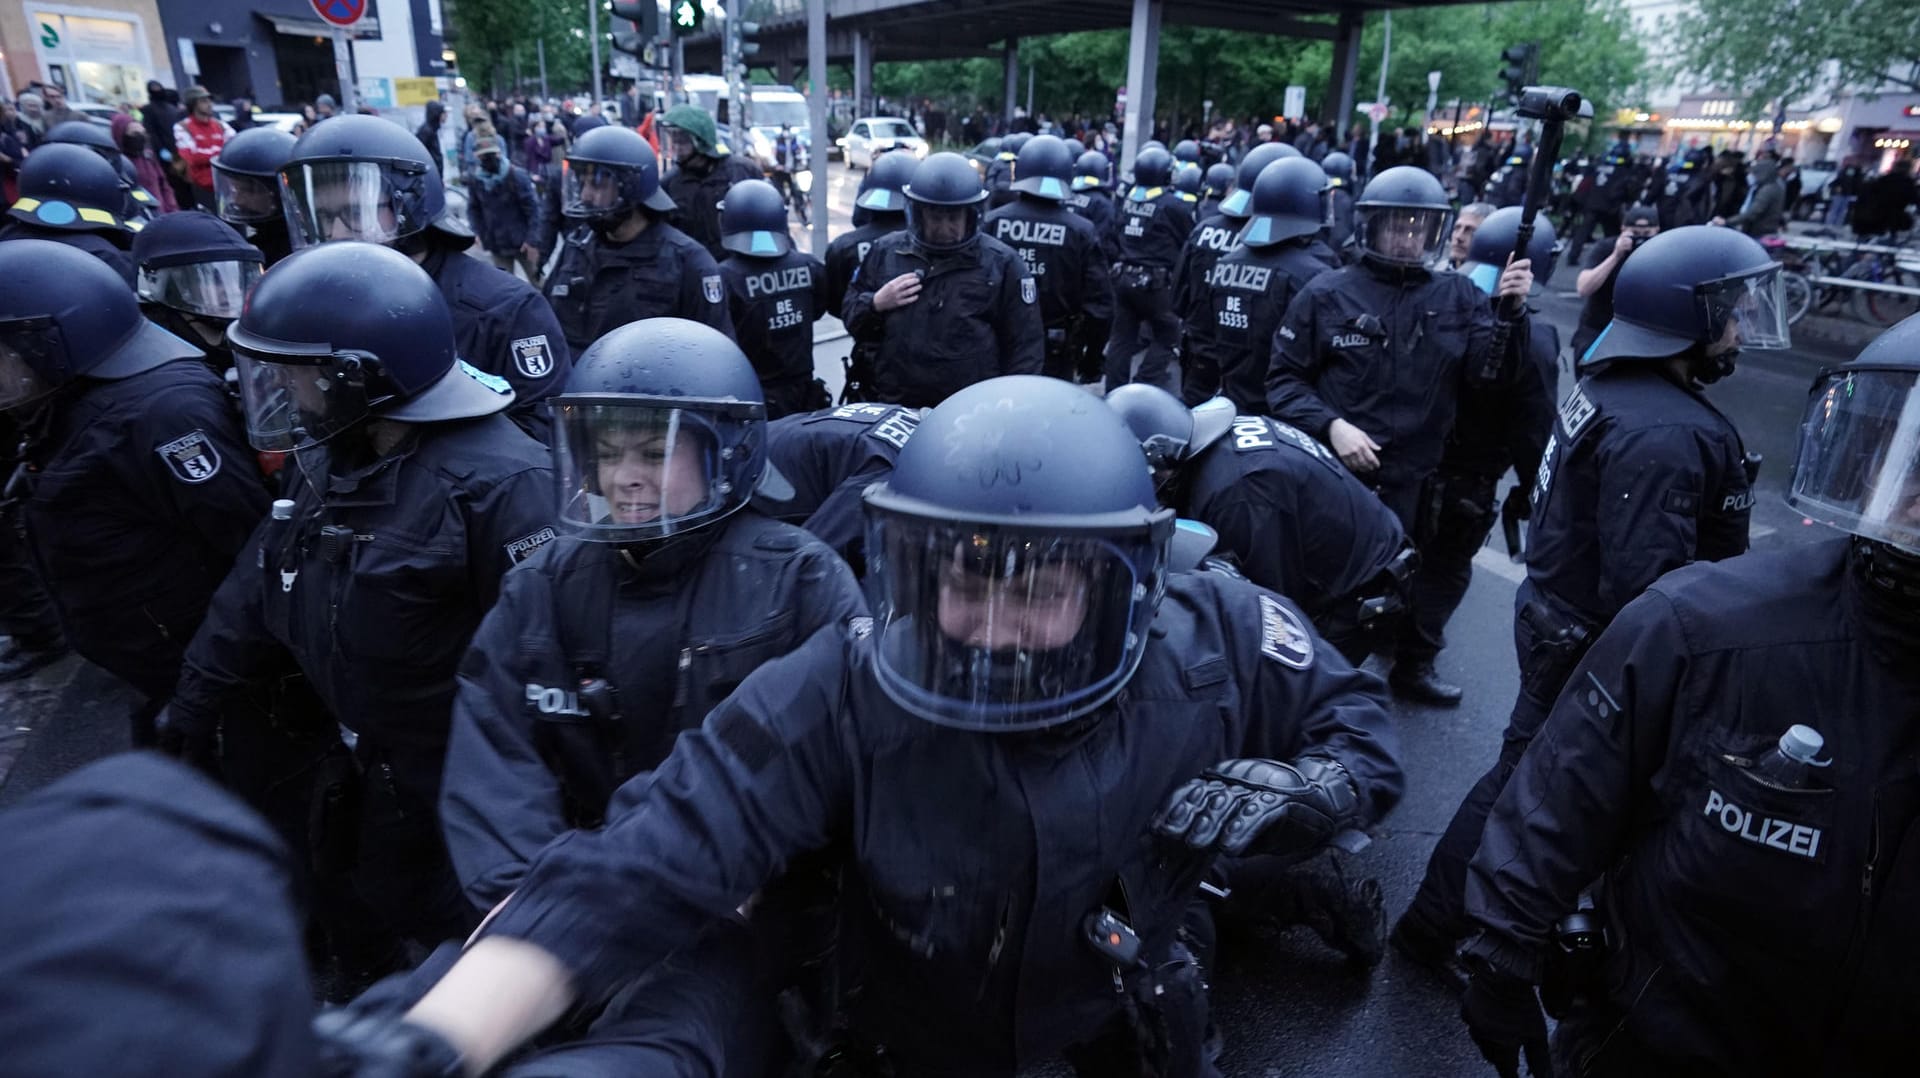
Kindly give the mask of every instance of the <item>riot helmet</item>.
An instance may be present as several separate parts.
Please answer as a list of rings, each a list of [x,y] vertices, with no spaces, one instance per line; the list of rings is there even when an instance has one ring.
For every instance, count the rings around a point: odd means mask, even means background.
[[[1173,158],[1163,149],[1144,149],[1136,157],[1133,168],[1134,191],[1130,192],[1130,198],[1145,200],[1147,190],[1165,188],[1171,186],[1174,163]]]
[[[1117,388],[1106,396],[1105,401],[1122,419],[1137,438],[1157,478],[1191,460],[1226,434],[1237,416],[1237,409],[1226,397],[1213,397],[1190,409],[1165,389],[1143,383],[1131,383]]]
[[[1182,139],[1173,146],[1172,155],[1175,161],[1185,164],[1197,164],[1202,160],[1198,141],[1191,139]]]
[[[1484,293],[1492,295],[1510,257],[1515,255],[1522,210],[1516,206],[1496,210],[1486,215],[1475,231],[1469,244],[1467,258],[1458,268]],[[1550,282],[1557,265],[1557,235],[1548,214],[1542,213],[1535,217],[1533,232],[1523,257],[1529,260],[1536,285],[1544,286]]]
[[[787,206],[778,189],[765,180],[751,179],[734,183],[720,204],[721,247],[731,252],[754,257],[777,257],[793,250],[793,245],[787,224]]]
[[[1740,348],[1783,349],[1791,344],[1779,266],[1760,243],[1738,230],[1708,226],[1688,226],[1659,233],[1632,252],[1616,273],[1613,318],[1580,361],[1582,368],[1613,361],[1652,360],[1688,355],[1703,361],[1692,364],[1692,376],[1707,383],[1730,374]]]
[[[1063,201],[1069,194],[1075,160],[1064,141],[1052,135],[1040,135],[1030,139],[1019,150],[1013,169],[1012,190],[1055,202]]]
[[[905,213],[908,203],[903,189],[911,182],[920,161],[909,153],[886,153],[877,157],[863,175],[855,202],[855,208],[878,213]]]
[[[1106,190],[1112,186],[1112,165],[1107,156],[1098,150],[1088,150],[1076,159],[1071,187],[1073,191]]]
[[[586,221],[599,232],[613,231],[639,209],[665,214],[675,208],[671,198],[661,189],[658,159],[646,139],[636,131],[621,127],[598,126],[577,137],[562,167],[562,213],[567,217]]]
[[[1447,248],[1453,212],[1447,193],[1433,174],[1415,166],[1396,166],[1381,173],[1370,182],[1361,198],[1355,202],[1355,242],[1367,262],[1403,270],[1430,267]]]
[[[1149,150],[1159,150],[1163,152],[1167,150],[1166,144],[1160,140],[1156,139],[1149,139],[1140,146],[1139,152],[1145,152]]]
[[[226,326],[239,316],[249,291],[262,275],[263,254],[223,220],[210,213],[194,209],[161,216],[134,238],[131,251],[139,269],[137,288],[140,301],[165,311],[163,326],[210,350],[223,350]]]
[[[987,195],[971,162],[959,154],[943,152],[932,155],[919,164],[910,183],[903,188],[908,200],[908,226],[916,244],[932,253],[955,252],[974,245],[977,241],[983,208]]]
[[[1233,166],[1224,162],[1220,162],[1208,167],[1204,175],[1204,191],[1205,197],[1216,200],[1223,199],[1231,188],[1235,175]]]
[[[1026,132],[1015,132],[1002,138],[998,151],[998,157],[1003,160],[1012,161],[1016,160],[1019,152],[1034,136]]]
[[[409,257],[385,246],[338,240],[297,251],[260,279],[227,337],[235,357],[250,442],[261,451],[290,451],[316,446],[372,417],[423,423],[475,418],[504,410],[515,398],[509,383],[457,359],[452,317],[438,284]]]
[[[270,127],[252,127],[228,140],[212,163],[216,212],[221,219],[236,225],[259,225],[284,219],[280,198],[279,174],[291,158],[298,140],[292,135]]]
[[[90,148],[109,163],[117,165],[123,156],[121,149],[115,142],[108,128],[91,120],[70,120],[55,125],[49,129],[41,140],[41,145],[56,144],[80,145]]]
[[[1202,192],[1204,181],[1204,173],[1197,163],[1183,163],[1176,168],[1172,182],[1172,189],[1191,202],[1197,202]]]
[[[1072,159],[1076,160],[1089,149],[1080,138],[1074,137],[1063,140]]]
[[[1249,215],[1252,190],[1260,174],[1269,164],[1285,158],[1303,156],[1289,145],[1278,142],[1267,142],[1254,147],[1245,154],[1236,170],[1234,188],[1220,203],[1220,212],[1229,218],[1244,219]]]
[[[560,526],[585,540],[619,544],[658,541],[717,523],[747,504],[766,468],[766,422],[763,392],[751,363],[733,340],[707,325],[676,318],[652,318],[623,325],[599,339],[575,360],[564,390],[550,400],[554,434],[552,447]]]
[[[292,244],[296,249],[335,240],[390,244],[426,229],[443,209],[443,191],[438,172],[424,145],[407,130],[378,116],[342,115],[314,125],[296,141],[280,174],[280,194]]]
[[[1304,156],[1280,158],[1266,167],[1255,181],[1246,222],[1238,241],[1245,246],[1259,248],[1317,234],[1330,220],[1331,209],[1328,180],[1320,166]]]
[[[86,146],[53,143],[36,149],[18,168],[18,197],[8,211],[9,215],[27,224],[55,230],[124,233],[131,230],[121,215],[126,203],[127,186],[112,166]]]
[[[1349,155],[1343,152],[1336,151],[1327,154],[1319,163],[1328,177],[1330,185],[1336,188],[1351,186],[1353,181],[1354,161]]]
[[[99,259],[64,243],[33,239],[17,239],[0,244],[0,279],[9,282],[0,292],[0,410],[14,410],[44,399],[77,377],[118,381],[177,359],[199,357],[200,350],[147,320],[121,276]]]

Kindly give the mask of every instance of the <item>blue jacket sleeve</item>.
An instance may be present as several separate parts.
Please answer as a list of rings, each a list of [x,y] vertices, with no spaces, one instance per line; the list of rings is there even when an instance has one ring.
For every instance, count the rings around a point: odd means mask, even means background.
[[[1316,292],[1309,287],[1294,296],[1271,341],[1271,358],[1267,376],[1267,398],[1272,415],[1324,441],[1333,421],[1341,417],[1319,397],[1315,388],[1323,363],[1320,353]]]
[[[1601,444],[1596,463],[1599,476],[1598,511],[1600,570],[1598,596],[1607,609],[1621,609],[1665,573],[1691,562],[1696,557],[1699,513],[1707,494],[1701,449],[1691,427],[1671,426],[1626,432]]]

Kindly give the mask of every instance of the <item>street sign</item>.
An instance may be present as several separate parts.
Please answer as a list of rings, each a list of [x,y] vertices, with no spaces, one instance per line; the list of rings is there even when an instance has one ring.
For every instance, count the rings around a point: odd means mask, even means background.
[[[1375,123],[1379,123],[1385,120],[1389,113],[1389,106],[1383,103],[1367,103],[1366,107],[1369,118]]]
[[[1291,85],[1285,88],[1283,113],[1290,118],[1298,119],[1304,117],[1306,110],[1306,88],[1302,85]]]
[[[624,52],[615,52],[609,58],[608,68],[609,74],[616,78],[638,79],[642,74],[641,58]]]
[[[393,78],[395,106],[403,108],[424,105],[439,98],[439,79],[432,77],[419,77],[415,78]]]
[[[344,28],[352,27],[365,15],[369,0],[310,0],[311,6],[321,19],[334,26]]]
[[[360,77],[358,83],[359,103],[377,109],[389,109],[395,107],[394,80],[388,77]]]

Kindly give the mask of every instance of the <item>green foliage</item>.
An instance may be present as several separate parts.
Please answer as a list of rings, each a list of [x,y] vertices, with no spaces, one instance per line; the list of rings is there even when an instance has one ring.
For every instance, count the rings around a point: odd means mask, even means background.
[[[544,40],[549,87],[556,96],[591,84],[590,44],[585,35],[585,8],[575,0],[462,0],[452,11],[460,68],[474,92],[485,95],[511,92],[516,60],[522,80],[531,91],[537,92],[539,67],[535,40]],[[601,19],[602,33],[610,33],[609,21]],[[611,44],[602,42],[603,64]]]
[[[1669,31],[1683,45],[1673,71],[1739,96],[1746,119],[1760,119],[1770,115],[1777,102],[1814,99],[1844,89],[1920,91],[1920,5],[1911,0],[1790,0],[1786,3],[1759,3],[1748,0],[1695,0],[1691,10],[1677,17]],[[1840,74],[1837,85],[1824,61],[1832,61]]]

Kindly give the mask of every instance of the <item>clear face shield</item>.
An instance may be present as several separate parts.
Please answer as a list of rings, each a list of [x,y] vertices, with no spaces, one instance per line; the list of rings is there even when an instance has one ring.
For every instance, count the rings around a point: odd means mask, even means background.
[[[1812,393],[1800,430],[1800,440],[1787,500],[1799,512],[1849,533],[1884,542],[1920,557],[1920,371],[1866,368],[1829,371]]]
[[[310,350],[262,352],[242,346],[230,334],[228,341],[234,355],[249,443],[264,452],[288,452],[316,446],[356,424],[386,398],[369,398],[366,383],[375,359],[356,352],[335,352],[321,345]]]
[[[143,301],[159,304],[192,315],[230,321],[239,317],[248,291],[263,273],[261,262],[235,260],[141,269],[138,282],[138,294]]]
[[[870,574],[877,596],[874,612],[881,631],[876,668],[882,685],[899,704],[937,724],[982,731],[1031,731],[1064,722],[1098,708],[1118,692],[1138,664],[1161,588],[1172,512],[1158,514],[1154,525],[1129,535],[1073,535],[931,519],[870,505],[867,546]]]
[[[64,366],[65,349],[58,326],[48,317],[0,322],[0,410],[8,410],[30,404],[51,394],[59,385],[40,371],[55,370]]]
[[[631,170],[621,166],[569,159],[562,164],[562,212],[565,217],[592,220],[605,220],[625,217],[635,206],[635,201],[627,195],[627,182]]]
[[[384,245],[419,230],[426,223],[411,221],[401,211],[399,192],[409,184],[419,184],[423,178],[378,161],[323,160],[291,164],[281,171],[281,193],[294,247],[299,248],[337,240],[350,240]]]
[[[965,247],[977,236],[982,215],[983,201],[961,206],[949,206],[924,203],[908,198],[907,210],[909,228],[915,240],[926,250],[937,252],[957,251]]]
[[[1773,264],[1752,273],[1706,282],[1696,287],[1695,296],[1702,309],[1712,339],[1728,343],[1735,349],[1779,350],[1790,346],[1790,333],[1780,265]]]
[[[688,402],[654,398],[569,396],[554,401],[553,453],[560,522],[572,533],[594,542],[627,543],[664,538],[720,520],[746,503],[760,479],[755,449],[764,436],[764,405],[744,401]]]
[[[232,224],[255,224],[279,219],[283,216],[280,199],[279,180],[231,172],[215,166],[214,171],[214,188],[217,215]]]
[[[1383,206],[1359,207],[1355,215],[1355,240],[1363,252],[1381,261],[1410,268],[1434,265],[1442,252],[1448,249],[1452,211],[1432,208]]]

